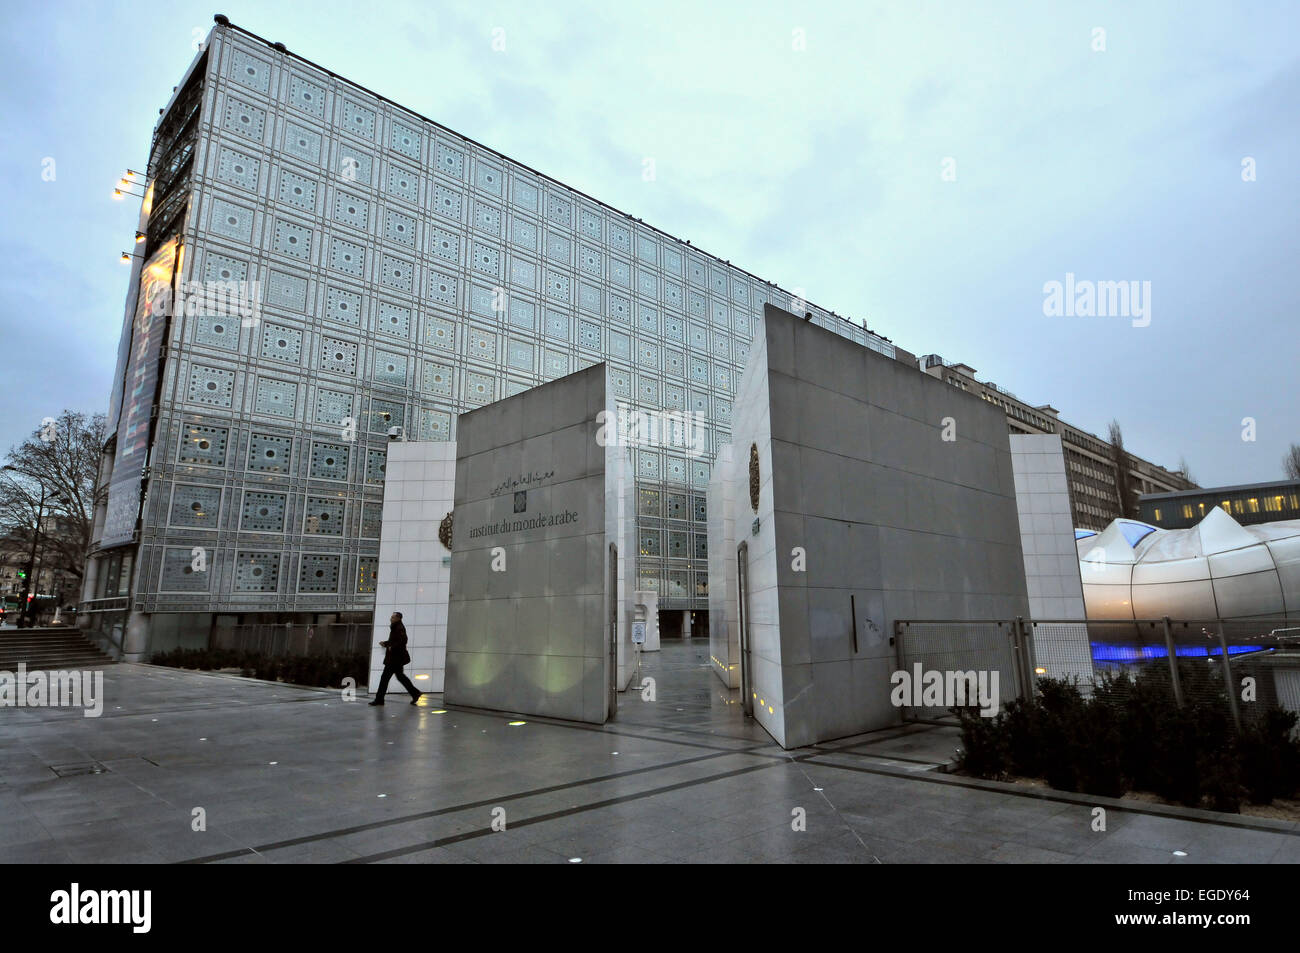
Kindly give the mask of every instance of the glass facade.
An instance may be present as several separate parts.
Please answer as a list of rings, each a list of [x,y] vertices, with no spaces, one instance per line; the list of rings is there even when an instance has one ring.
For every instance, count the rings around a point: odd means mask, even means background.
[[[179,127],[194,140],[182,148],[155,140],[155,167],[186,187],[186,213],[174,228],[182,245],[181,288],[250,289],[256,309],[219,308],[202,295],[170,321],[140,535],[134,608],[147,612],[307,612],[372,607],[388,429],[401,426],[410,440],[455,440],[455,415],[604,360],[617,398],[637,410],[699,413],[704,425],[698,456],[674,446],[645,446],[632,452],[637,485],[639,586],[658,592],[660,608],[708,608],[705,490],[711,458],[729,434],[733,395],[766,301],[812,314],[814,322],[893,357],[890,342],[234,27],[219,26],[172,109],[202,103],[179,122],[166,115],[159,130]],[[157,234],[150,219],[150,246],[174,233]],[[164,207],[175,222],[174,186]]]

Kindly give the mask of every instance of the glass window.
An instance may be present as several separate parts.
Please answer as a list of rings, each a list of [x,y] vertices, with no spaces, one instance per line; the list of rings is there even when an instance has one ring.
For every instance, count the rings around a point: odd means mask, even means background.
[[[121,596],[127,596],[129,593],[133,564],[133,554],[128,553],[123,555],[121,559],[120,572],[118,578],[118,583],[116,595]]]
[[[1155,531],[1156,527],[1133,521],[1126,521],[1121,523],[1121,531],[1130,545],[1135,547],[1140,541],[1150,534]]]
[[[113,554],[103,561],[99,597],[110,597],[116,595],[117,583],[117,575],[120,568],[120,554]]]

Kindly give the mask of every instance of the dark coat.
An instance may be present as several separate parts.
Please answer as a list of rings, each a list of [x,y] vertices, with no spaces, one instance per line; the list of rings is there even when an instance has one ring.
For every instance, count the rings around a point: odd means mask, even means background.
[[[399,620],[391,623],[390,634],[384,657],[384,665],[403,666],[410,663],[411,659],[407,649],[408,637],[403,622]]]

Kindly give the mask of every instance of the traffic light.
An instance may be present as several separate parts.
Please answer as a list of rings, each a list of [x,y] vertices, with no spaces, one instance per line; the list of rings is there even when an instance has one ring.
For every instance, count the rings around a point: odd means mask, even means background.
[[[27,575],[26,571],[20,569],[17,574],[19,579],[26,579]]]

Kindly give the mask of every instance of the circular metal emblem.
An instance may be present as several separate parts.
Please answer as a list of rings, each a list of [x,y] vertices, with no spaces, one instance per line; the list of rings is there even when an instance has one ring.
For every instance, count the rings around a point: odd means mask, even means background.
[[[449,552],[452,548],[452,533],[453,515],[450,510],[444,517],[440,524],[438,532],[438,537],[440,541]]]

